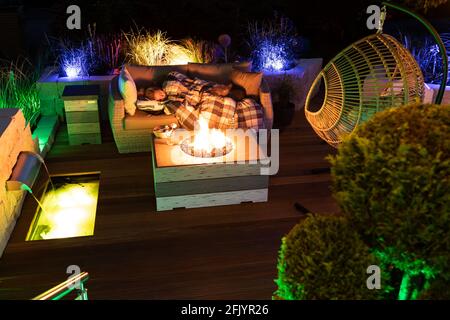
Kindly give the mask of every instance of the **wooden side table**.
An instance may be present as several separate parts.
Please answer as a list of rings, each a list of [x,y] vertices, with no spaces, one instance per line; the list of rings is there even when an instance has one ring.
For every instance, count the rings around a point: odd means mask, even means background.
[[[100,89],[98,85],[73,85],[65,87],[62,97],[64,101],[65,115],[67,124],[69,143],[70,145],[91,144],[101,144],[101,135],[99,119],[98,100]]]

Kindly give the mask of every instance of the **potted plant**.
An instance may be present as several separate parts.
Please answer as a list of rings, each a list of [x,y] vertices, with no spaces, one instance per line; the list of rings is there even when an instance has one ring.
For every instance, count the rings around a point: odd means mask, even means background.
[[[432,38],[428,37],[419,37],[408,34],[400,34],[398,36],[401,40],[403,45],[409,50],[416,60],[419,65],[424,77],[424,79],[426,86],[426,91],[432,92],[429,95],[425,94],[425,102],[430,103],[434,102],[441,83],[443,78],[443,73],[444,69],[441,54],[438,46]],[[446,84],[445,92],[443,97],[442,104],[446,104],[450,103],[450,70],[449,72]],[[450,53],[450,33],[441,33],[440,36],[446,49],[448,56]]]
[[[292,85],[297,89],[291,93],[290,101],[295,104],[296,109],[300,109],[304,105],[308,91],[313,81],[322,68],[322,58],[308,59],[300,59],[307,46],[307,41],[299,35],[293,22],[286,17],[281,16],[275,13],[274,18],[260,22],[249,22],[247,29],[247,38],[246,42],[250,52],[250,56],[252,60],[252,67],[253,71],[259,71],[264,73],[264,77],[272,91],[276,88],[281,78],[288,74],[291,79]]]
[[[280,82],[278,82],[273,90],[274,101],[274,127],[279,129],[283,129],[290,125],[294,116],[295,112],[295,104],[291,102],[294,92],[293,84],[289,76],[284,75]]]

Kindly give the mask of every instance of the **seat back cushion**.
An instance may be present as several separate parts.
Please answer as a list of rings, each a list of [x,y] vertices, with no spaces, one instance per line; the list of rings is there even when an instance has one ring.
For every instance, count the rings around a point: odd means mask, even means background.
[[[231,82],[230,79],[233,68],[243,71],[250,71],[252,67],[251,61],[247,62],[233,63],[217,63],[219,64],[209,63],[204,64],[198,63],[188,63],[188,76],[191,78],[198,78],[204,80],[215,82],[221,84],[228,84]]]
[[[137,91],[136,85],[132,77],[128,71],[126,67],[123,67],[121,71],[119,76],[118,83],[119,91],[124,101],[125,111],[130,115],[134,115],[136,111]]]
[[[237,69],[233,69],[231,73],[231,81],[234,85],[239,86],[245,89],[247,96],[259,96],[259,90],[261,85],[263,74],[262,72],[244,72]]]
[[[186,75],[188,71],[188,65],[178,65],[156,66],[143,66],[127,64],[126,67],[129,72],[134,80],[138,88],[146,88],[152,86],[161,86],[163,81],[166,79],[168,73],[172,71],[177,71]]]

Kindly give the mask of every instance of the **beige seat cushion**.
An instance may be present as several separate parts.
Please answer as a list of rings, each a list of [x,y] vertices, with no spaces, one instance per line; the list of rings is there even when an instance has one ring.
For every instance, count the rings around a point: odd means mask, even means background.
[[[164,125],[172,123],[178,123],[175,115],[152,115],[146,112],[137,109],[134,116],[126,115],[124,119],[124,125],[126,130],[150,129],[152,129],[156,126],[160,125]]]
[[[244,71],[250,71],[252,66],[251,62],[243,62],[239,63],[225,63],[217,64],[209,63],[205,64],[197,63],[188,63],[188,76],[191,78],[197,78],[222,84],[230,84],[230,78],[233,68]]]
[[[120,73],[119,78],[118,84],[120,93],[124,101],[124,105],[126,113],[130,115],[134,115],[136,110],[137,92],[136,85],[132,77],[126,67],[123,67]]]
[[[233,84],[244,88],[247,96],[259,96],[259,90],[261,85],[263,74],[262,72],[245,72],[235,69],[233,69],[231,73],[231,81]]]

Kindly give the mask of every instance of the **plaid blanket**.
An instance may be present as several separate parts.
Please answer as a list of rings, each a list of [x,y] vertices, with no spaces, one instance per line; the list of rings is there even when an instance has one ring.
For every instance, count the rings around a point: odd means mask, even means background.
[[[227,129],[240,128],[248,129],[252,128],[257,130],[265,127],[264,122],[264,115],[262,107],[253,99],[247,98],[237,102],[231,98],[214,95],[208,91],[215,84],[199,79],[190,79],[186,76],[177,72],[171,72],[162,86],[168,97],[167,107],[174,112],[182,127],[189,130],[193,130],[196,121],[201,117],[207,120],[209,128]]]
[[[249,129],[251,128],[256,130],[265,128],[264,113],[262,108],[254,99],[246,98],[237,103],[236,112],[238,117],[237,122],[239,128]]]

